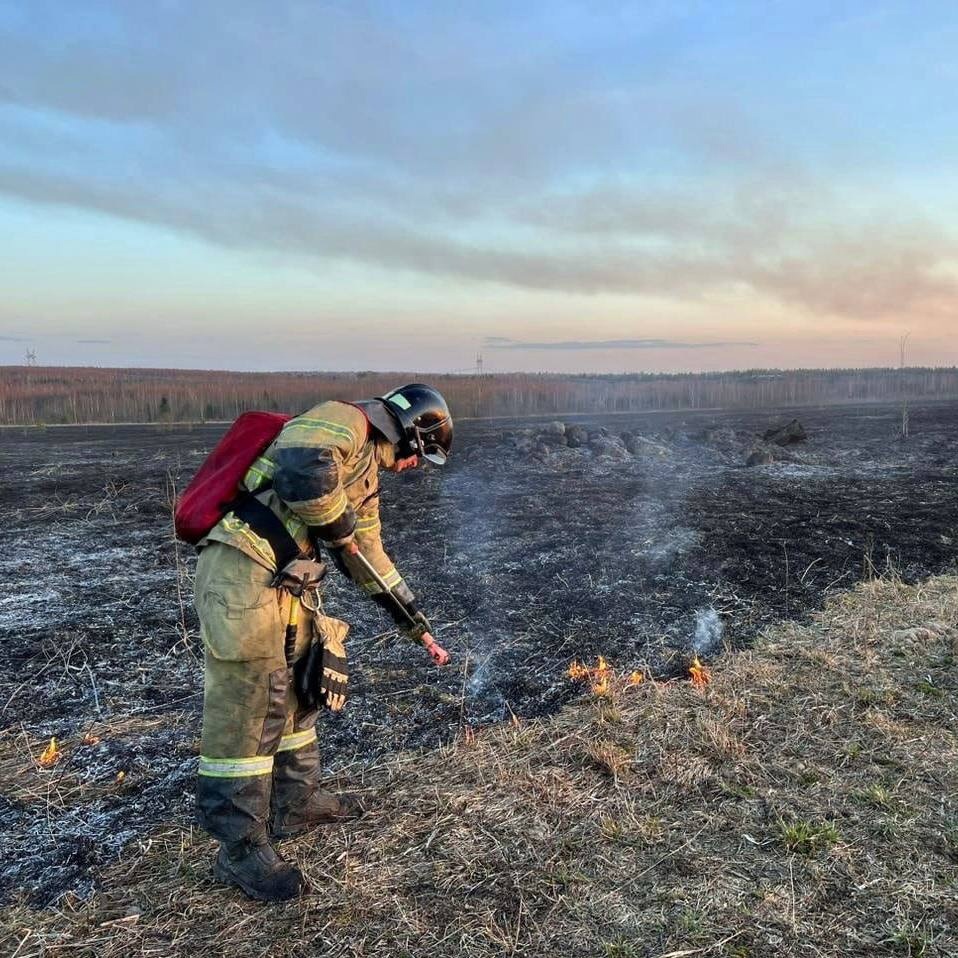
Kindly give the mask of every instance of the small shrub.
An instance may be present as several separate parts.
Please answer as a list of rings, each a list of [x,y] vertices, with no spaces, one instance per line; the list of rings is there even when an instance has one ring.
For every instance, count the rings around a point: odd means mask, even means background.
[[[909,922],[896,929],[887,942],[896,953],[912,958],[923,958],[930,954],[929,947],[933,945],[933,939],[931,935],[913,923]]]
[[[943,698],[945,694],[943,690],[935,685],[929,679],[923,679],[916,683],[915,687],[917,691],[932,698],[938,699]]]
[[[799,819],[791,822],[780,820],[778,824],[779,836],[789,851],[809,855],[822,848],[829,847],[840,840],[840,835],[833,822],[811,822]]]
[[[893,796],[889,789],[879,783],[874,783],[863,789],[856,792],[856,798],[863,803],[873,807],[888,810],[892,809],[895,805],[895,801]]]
[[[603,942],[602,947],[606,958],[638,958],[643,953],[640,949],[639,945],[636,941],[623,938],[619,938],[614,941]]]
[[[616,841],[621,839],[625,833],[625,829],[621,821],[608,815],[604,815],[600,817],[598,824],[600,832],[603,838],[609,841]]]

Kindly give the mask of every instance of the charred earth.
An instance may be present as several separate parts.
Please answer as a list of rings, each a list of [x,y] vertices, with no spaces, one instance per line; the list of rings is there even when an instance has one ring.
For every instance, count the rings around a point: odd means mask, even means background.
[[[326,721],[321,734],[330,766],[369,762],[386,752],[437,745],[462,727],[551,712],[580,691],[564,674],[570,661],[603,655],[617,666],[664,676],[684,671],[693,651],[706,658],[749,641],[763,625],[818,609],[827,593],[889,569],[909,581],[953,568],[958,539],[958,403],[912,407],[909,440],[898,440],[899,410],[882,406],[821,408],[748,414],[711,412],[463,422],[448,468],[384,478],[384,538],[455,658],[455,666],[437,672],[422,651],[398,639],[380,613],[335,575],[325,595],[328,611],[351,622],[352,701],[343,716]],[[202,692],[202,658],[190,596],[193,556],[171,536],[171,500],[224,429],[222,424],[192,427],[75,427],[2,430],[0,450],[10,481],[3,487],[3,591],[0,601],[0,899],[23,894],[38,905],[94,888],[98,871],[162,820],[189,818]],[[54,735],[63,751],[53,767],[37,772],[36,760]],[[794,440],[776,441],[784,428]]]

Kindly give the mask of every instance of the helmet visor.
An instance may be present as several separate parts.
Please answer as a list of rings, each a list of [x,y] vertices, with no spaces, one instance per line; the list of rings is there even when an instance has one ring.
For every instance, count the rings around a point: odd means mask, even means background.
[[[424,450],[422,454],[425,459],[436,465],[443,465],[446,463],[448,456],[443,450],[438,447],[428,450]]]
[[[423,458],[436,465],[444,465],[447,461],[452,439],[452,428],[450,420],[446,419],[425,429],[416,428],[416,436],[420,454]]]

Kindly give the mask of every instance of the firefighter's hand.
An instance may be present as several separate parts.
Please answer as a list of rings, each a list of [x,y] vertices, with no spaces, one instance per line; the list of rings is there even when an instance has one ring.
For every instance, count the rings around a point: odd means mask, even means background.
[[[450,659],[449,653],[437,643],[433,636],[428,632],[423,635],[421,642],[427,651],[435,664],[440,667],[446,665]]]

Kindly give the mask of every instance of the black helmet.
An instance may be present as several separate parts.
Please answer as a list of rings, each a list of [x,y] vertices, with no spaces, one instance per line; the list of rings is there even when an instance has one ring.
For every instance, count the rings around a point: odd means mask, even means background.
[[[372,424],[386,439],[398,446],[402,457],[418,455],[437,465],[444,464],[451,450],[453,435],[453,424],[451,415],[443,396],[435,388],[419,383],[412,383],[398,388],[377,399],[358,402]]]

